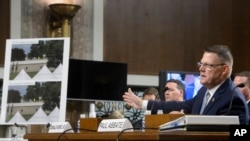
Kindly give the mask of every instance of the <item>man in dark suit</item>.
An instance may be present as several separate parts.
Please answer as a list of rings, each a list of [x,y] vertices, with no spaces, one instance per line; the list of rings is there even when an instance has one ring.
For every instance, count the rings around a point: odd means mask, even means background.
[[[152,109],[152,114],[159,109],[162,109],[164,113],[168,113],[172,111],[179,111],[183,109],[185,114],[191,114],[214,115],[238,115],[240,124],[248,124],[249,116],[249,111],[246,103],[243,96],[240,92],[239,89],[235,89],[236,86],[233,82],[230,77],[232,72],[233,64],[233,57],[230,50],[227,46],[223,45],[215,45],[209,47],[205,49],[203,55],[201,59],[197,64],[200,72],[200,82],[203,86],[198,92],[196,96],[189,100],[183,102],[169,101],[171,102],[157,101],[151,101],[143,100],[138,97],[134,94],[130,88],[124,93],[123,98],[126,103],[132,106],[137,109]],[[206,106],[202,111],[202,104],[208,92],[209,96]]]
[[[249,112],[250,114],[250,71],[244,71],[234,74],[234,79],[233,79],[235,84],[237,85],[242,84],[244,84],[244,87],[240,88],[239,88],[243,95],[245,99],[247,104],[248,104]]]

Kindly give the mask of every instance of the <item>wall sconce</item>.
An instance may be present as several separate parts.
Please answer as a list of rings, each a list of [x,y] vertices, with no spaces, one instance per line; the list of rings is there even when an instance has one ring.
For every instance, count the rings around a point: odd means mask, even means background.
[[[81,7],[81,6],[73,4],[56,3],[54,4],[50,4],[49,7],[49,14],[47,28],[47,36],[50,37],[70,37],[71,35],[71,22],[73,18],[77,12]]]

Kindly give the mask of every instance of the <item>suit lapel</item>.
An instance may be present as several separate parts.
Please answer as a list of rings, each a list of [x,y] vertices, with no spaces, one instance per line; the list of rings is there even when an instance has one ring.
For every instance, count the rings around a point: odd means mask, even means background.
[[[220,96],[222,95],[218,94],[215,93],[212,98],[211,98],[209,102],[205,108],[203,114],[204,114],[208,113],[206,112],[210,110],[209,109],[213,107],[217,101],[220,101],[218,100],[222,97]]]
[[[225,82],[218,88],[214,94],[205,108],[203,114],[204,114],[208,113],[209,109],[211,109],[215,104],[216,106],[216,102],[220,101],[221,98],[223,98],[223,94],[226,94],[224,93],[226,88],[225,89],[225,85],[224,87],[225,83],[229,83],[227,81]]]

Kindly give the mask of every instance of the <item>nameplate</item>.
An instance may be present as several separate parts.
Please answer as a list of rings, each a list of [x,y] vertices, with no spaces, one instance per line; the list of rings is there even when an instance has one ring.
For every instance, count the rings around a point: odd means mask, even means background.
[[[122,118],[124,119],[106,119],[102,120],[98,127],[98,132],[112,132],[117,131],[119,132],[124,130],[127,129],[129,129],[125,131],[133,131],[133,127],[131,123],[127,118]]]
[[[75,133],[74,132],[69,122],[54,122],[50,123],[50,125],[48,133],[62,133],[66,131],[67,129],[67,132],[71,133]]]

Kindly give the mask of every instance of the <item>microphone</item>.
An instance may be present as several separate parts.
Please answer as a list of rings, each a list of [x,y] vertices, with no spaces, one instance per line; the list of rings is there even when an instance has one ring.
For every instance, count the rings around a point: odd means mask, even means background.
[[[226,111],[226,115],[230,113],[231,107],[232,109],[233,98],[236,88],[239,88],[237,87],[242,88],[246,85],[243,83],[239,83],[241,84],[236,85],[233,89],[231,98],[229,107],[227,113]]]

